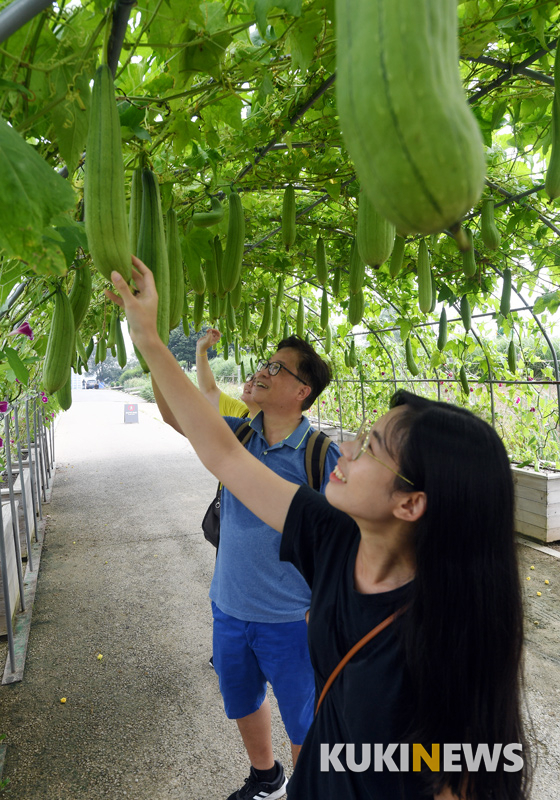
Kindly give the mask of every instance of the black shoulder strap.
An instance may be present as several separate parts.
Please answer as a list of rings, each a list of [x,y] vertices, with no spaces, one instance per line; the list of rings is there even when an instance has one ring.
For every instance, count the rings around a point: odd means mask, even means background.
[[[308,485],[320,492],[324,477],[324,468],[327,451],[332,441],[323,431],[314,431],[308,440],[306,448],[305,462]]]
[[[254,432],[254,430],[250,426],[250,421],[246,420],[236,429],[235,434],[238,439],[244,447],[249,440]]]

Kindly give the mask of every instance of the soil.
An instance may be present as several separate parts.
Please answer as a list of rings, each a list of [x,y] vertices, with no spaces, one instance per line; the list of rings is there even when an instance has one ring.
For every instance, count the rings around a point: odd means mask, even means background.
[[[8,475],[7,473],[2,473],[0,476],[0,488],[9,488]],[[17,472],[12,472],[12,484],[15,483],[19,473]]]
[[[215,491],[216,480],[203,468],[186,440],[164,424],[154,404],[139,403],[139,423],[124,425],[124,404],[139,401],[118,392],[75,390],[73,406],[59,418],[55,439],[56,472],[51,502],[43,507],[47,523],[23,682],[0,687],[0,732],[8,736],[4,775],[10,782],[3,796],[12,800],[189,800],[226,799],[248,776],[248,763],[235,723],[225,719],[215,673],[207,663],[212,651],[210,605],[207,597],[216,551],[204,540],[199,523]],[[534,754],[538,756],[532,800],[560,800],[560,559],[520,543],[519,552],[526,613],[526,696]],[[273,734],[275,754],[289,771],[290,749],[276,706],[273,702]],[[7,643],[0,641],[2,665],[7,657]]]

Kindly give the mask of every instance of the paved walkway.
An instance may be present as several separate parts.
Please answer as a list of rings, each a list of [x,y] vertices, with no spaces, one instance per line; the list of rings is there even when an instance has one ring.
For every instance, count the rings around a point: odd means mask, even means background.
[[[43,508],[48,517],[24,678],[21,683],[0,687],[0,732],[8,735],[4,777],[11,779],[6,800],[122,800],[224,800],[249,774],[246,758],[235,724],[225,720],[215,674],[207,664],[211,649],[211,616],[207,596],[215,553],[203,538],[199,523],[215,489],[215,479],[204,469],[187,441],[163,424],[154,404],[140,404],[139,424],[123,424],[125,397],[117,391],[75,391],[73,407],[59,418],[56,433],[56,472],[52,502]],[[560,800],[560,560],[520,545],[522,571],[533,578],[525,587],[528,612],[527,635],[528,697],[540,759],[532,800]],[[289,745],[276,710],[273,706],[275,753],[287,766],[290,762]],[[536,599],[536,582],[551,581],[541,598]],[[7,647],[0,641],[1,666],[5,663]]]
[[[52,502],[43,508],[48,517],[23,682],[0,687],[0,731],[8,735],[4,776],[11,780],[5,797],[15,800],[91,800],[101,798],[141,800],[202,800],[227,797],[248,775],[248,765],[235,723],[225,720],[215,673],[207,663],[211,652],[211,613],[207,596],[216,551],[202,537],[200,522],[217,483],[200,463],[189,443],[162,422],[155,405],[140,403],[139,424],[124,424],[124,396],[117,391],[75,391],[72,408],[59,418],[55,438],[56,471]],[[285,765],[290,763],[289,744],[274,708],[275,746]]]

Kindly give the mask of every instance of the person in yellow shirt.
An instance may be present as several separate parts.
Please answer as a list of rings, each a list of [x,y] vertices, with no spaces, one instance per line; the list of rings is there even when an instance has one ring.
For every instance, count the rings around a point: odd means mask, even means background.
[[[252,400],[253,378],[252,374],[246,377],[240,401],[221,391],[217,385],[214,375],[210,367],[207,355],[208,350],[218,342],[221,337],[220,331],[214,328],[209,328],[202,337],[198,339],[196,346],[196,366],[198,383],[200,391],[219,412],[221,416],[241,417],[248,416],[252,418],[262,409]]]
[[[262,408],[252,400],[253,380],[254,375],[248,375],[244,383],[240,400],[221,391],[218,387],[207,356],[207,351],[218,342],[222,335],[220,331],[214,328],[209,328],[197,342],[196,349],[196,367],[199,390],[206,398],[219,412],[221,416],[254,418]],[[155,399],[165,421],[182,434],[182,430],[176,423],[156,383],[152,377],[152,385]]]

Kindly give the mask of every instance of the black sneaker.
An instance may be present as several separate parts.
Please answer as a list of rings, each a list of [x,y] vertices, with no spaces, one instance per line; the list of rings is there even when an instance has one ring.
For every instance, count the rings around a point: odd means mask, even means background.
[[[228,800],[277,800],[285,795],[287,782],[282,764],[279,761],[275,760],[278,770],[278,774],[275,780],[271,782],[267,782],[259,781],[253,767],[251,768],[249,777],[245,781],[244,786],[229,796]]]

